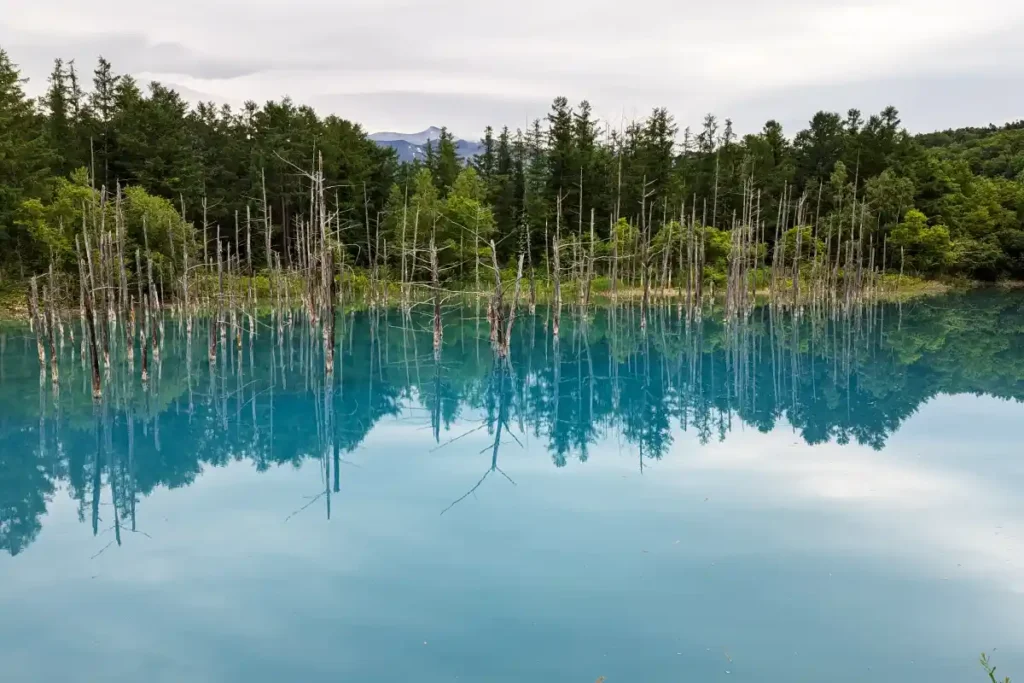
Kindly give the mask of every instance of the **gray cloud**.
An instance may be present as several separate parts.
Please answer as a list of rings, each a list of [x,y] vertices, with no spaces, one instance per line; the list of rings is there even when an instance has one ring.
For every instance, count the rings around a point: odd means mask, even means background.
[[[1021,118],[1024,107],[1024,76],[966,76],[953,75],[933,77],[881,79],[868,81],[788,89],[733,103],[728,109],[739,113],[733,119],[737,129],[746,131],[757,130],[768,119],[778,120],[790,135],[805,126],[812,114],[820,110],[846,112],[851,108],[859,109],[865,119],[892,104],[899,109],[903,124],[913,131],[940,130],[967,125],[983,126],[991,123],[1000,124]]]
[[[183,74],[200,79],[228,79],[258,73],[271,67],[269,62],[232,60],[211,56],[176,42],[153,42],[140,33],[110,33],[63,37],[20,34],[7,28],[0,27],[0,36],[12,57],[32,80],[44,80],[51,70],[54,59],[58,57],[67,60],[74,59],[81,72],[90,73],[100,54],[110,61],[119,73],[164,73]]]
[[[180,0],[174,4],[145,0],[110,0],[103,15],[75,0],[32,0],[0,12],[0,41],[33,80],[29,90],[41,91],[53,57],[75,58],[90,68],[97,54],[105,54],[119,71],[179,85],[183,93],[235,104],[287,96],[360,121],[369,130],[446,124],[462,136],[475,136],[488,124],[518,126],[544,113],[555,94],[591,101],[597,113],[610,121],[644,116],[654,106],[668,106],[682,125],[698,125],[705,111],[733,118],[740,132],[757,129],[767,117],[802,123],[819,107],[871,111],[892,102],[914,129],[987,123],[1014,117],[1024,76],[1024,6],[1014,0],[977,0],[966,7],[961,0],[791,0],[780,7],[755,0],[726,0],[713,4],[664,0],[561,0],[522,0],[514,5],[484,0],[347,0],[343,4],[316,0]]]
[[[542,115],[550,104],[549,100],[542,98],[504,98],[479,95],[408,92],[370,92],[372,93],[330,94],[315,97],[311,103],[319,110],[335,112],[342,117],[358,121],[375,121],[374,130],[411,131],[426,127],[425,122],[437,122],[455,131],[467,131],[466,135],[473,136],[481,121],[507,124],[514,131],[517,127],[525,128],[531,119]]]

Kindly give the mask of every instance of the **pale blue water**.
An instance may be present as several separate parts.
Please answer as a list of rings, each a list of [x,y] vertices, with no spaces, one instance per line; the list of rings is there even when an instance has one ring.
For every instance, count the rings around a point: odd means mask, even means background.
[[[339,322],[339,370],[330,391],[324,389],[319,337],[297,319],[281,342],[266,328],[254,345],[221,357],[211,374],[203,327],[196,328],[189,371],[184,330],[170,319],[150,392],[116,360],[103,405],[93,408],[77,341],[65,340],[59,398],[40,382],[34,342],[23,327],[0,330],[0,681],[587,681],[628,682],[723,681],[981,681],[978,653],[988,650],[1003,674],[1024,677],[1024,297],[978,293],[935,299],[818,326],[757,310],[747,326],[729,328],[713,316],[687,329],[673,310],[656,313],[644,337],[634,310],[598,311],[585,326],[565,312],[556,350],[543,311],[518,318],[510,369],[492,360],[484,322],[471,307],[449,313],[440,363],[434,362],[426,320],[415,315],[412,332],[397,313],[351,314]]]

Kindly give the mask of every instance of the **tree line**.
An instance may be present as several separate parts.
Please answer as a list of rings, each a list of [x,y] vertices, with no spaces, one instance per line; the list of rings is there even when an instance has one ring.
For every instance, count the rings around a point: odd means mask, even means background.
[[[550,273],[555,234],[571,255],[560,267],[574,269],[586,251],[610,264],[666,250],[684,224],[701,233],[699,258],[711,277],[726,277],[734,227],[746,225],[765,239],[754,247],[782,253],[802,236],[837,264],[856,239],[858,259],[927,276],[959,276],[989,280],[1024,277],[1024,123],[910,135],[892,106],[877,114],[817,112],[804,129],[789,137],[775,120],[756,133],[737,135],[730,120],[707,115],[697,130],[681,127],[666,109],[656,108],[643,120],[608,124],[597,119],[587,101],[573,107],[563,96],[555,99],[548,114],[523,130],[487,128],[478,157],[460,160],[450,131],[428,147],[425,160],[401,165],[392,151],[374,145],[357,124],[290,101],[247,102],[239,109],[202,102],[192,107],[173,90],[154,82],[145,87],[101,58],[91,74],[81,75],[73,62],[56,60],[45,92],[37,101],[27,97],[17,65],[0,49],[0,251],[0,270],[4,281],[44,272],[52,262],[74,273],[74,239],[90,206],[123,191],[128,254],[151,236],[155,268],[173,260],[174,236],[200,263],[221,241],[238,257],[259,265],[271,263],[268,248],[288,267],[301,265],[303,237],[317,219],[311,171],[322,161],[322,182],[337,241],[351,265],[379,270],[395,280],[427,274],[418,256],[434,238],[444,280],[478,281],[481,264],[490,264],[490,240],[503,267],[523,253],[540,274]],[[242,241],[236,226],[250,215],[258,238]],[[775,256],[757,256],[766,265]]]

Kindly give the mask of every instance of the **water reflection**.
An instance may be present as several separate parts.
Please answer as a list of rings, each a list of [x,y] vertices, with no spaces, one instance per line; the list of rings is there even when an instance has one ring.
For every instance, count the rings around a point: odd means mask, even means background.
[[[809,444],[857,442],[879,450],[921,403],[940,393],[974,393],[1024,401],[1024,314],[1018,297],[983,293],[929,300],[912,305],[867,307],[842,317],[795,316],[760,307],[742,324],[711,316],[687,322],[672,307],[653,310],[643,333],[636,308],[599,309],[584,317],[563,315],[559,339],[552,339],[549,310],[519,317],[507,363],[492,356],[483,312],[470,304],[446,313],[443,351],[434,356],[430,317],[387,310],[348,313],[340,318],[338,368],[332,381],[324,381],[321,337],[297,316],[281,326],[266,320],[253,343],[228,344],[213,363],[205,357],[205,328],[198,324],[189,337],[183,324],[169,320],[163,334],[163,348],[147,386],[126,362],[113,362],[103,402],[92,403],[86,354],[71,332],[61,339],[61,384],[56,391],[39,379],[33,340],[23,328],[0,329],[0,547],[13,556],[25,550],[38,535],[49,503],[66,490],[94,535],[113,534],[101,553],[133,533],[145,533],[144,498],[156,489],[189,486],[208,468],[248,460],[259,470],[313,459],[320,464],[323,490],[295,511],[316,505],[327,517],[344,478],[347,458],[385,418],[422,428],[408,455],[452,448],[460,439],[485,430],[490,438],[478,482],[439,514],[460,503],[491,476],[516,484],[501,466],[502,448],[543,443],[554,467],[588,459],[592,445],[611,436],[636,454],[636,468],[665,456],[679,432],[695,432],[701,445],[725,440],[742,424],[767,432],[786,422]]]

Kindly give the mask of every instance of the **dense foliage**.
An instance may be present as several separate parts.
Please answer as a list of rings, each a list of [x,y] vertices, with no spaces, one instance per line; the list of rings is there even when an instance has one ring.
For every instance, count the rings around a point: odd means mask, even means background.
[[[901,253],[908,272],[990,279],[1024,276],[1024,123],[911,136],[892,107],[865,119],[859,111],[815,113],[806,128],[787,138],[778,122],[768,121],[760,132],[739,137],[729,122],[709,114],[697,131],[681,130],[667,110],[657,108],[644,120],[610,127],[595,118],[587,102],[572,108],[565,98],[556,98],[547,117],[524,130],[486,130],[482,153],[465,167],[447,130],[421,163],[399,165],[393,152],[373,144],[358,125],[285,100],[245,104],[239,111],[202,102],[192,108],[174,91],[154,82],[145,88],[101,58],[87,86],[73,64],[56,60],[45,95],[35,101],[26,96],[16,64],[0,49],[0,282],[42,271],[52,260],[67,261],[83,207],[103,189],[134,188],[133,202],[189,227],[221,226],[230,244],[238,215],[270,216],[271,246],[287,267],[296,257],[298,225],[310,217],[310,182],[301,169],[311,170],[316,154],[322,154],[331,207],[338,212],[340,235],[353,262],[397,267],[401,251],[394,244],[426,243],[428,231],[436,230],[447,277],[469,277],[488,237],[495,237],[502,261],[525,249],[538,264],[546,252],[548,232],[588,235],[592,219],[599,239],[607,241],[613,224],[626,232],[646,223],[657,234],[682,215],[723,232],[753,207],[768,242],[796,226],[796,206],[803,200],[802,219],[830,250],[840,245],[829,237],[855,220],[864,220],[876,263],[895,268]],[[253,243],[253,263],[266,264],[263,228]],[[248,245],[238,243],[231,252],[243,255]]]

